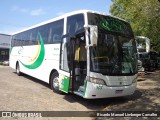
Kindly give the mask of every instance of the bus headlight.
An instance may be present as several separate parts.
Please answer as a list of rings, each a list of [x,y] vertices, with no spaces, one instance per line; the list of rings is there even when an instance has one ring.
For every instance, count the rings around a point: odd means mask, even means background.
[[[94,78],[90,77],[88,81],[96,84],[106,85],[105,81],[101,79],[98,78]]]

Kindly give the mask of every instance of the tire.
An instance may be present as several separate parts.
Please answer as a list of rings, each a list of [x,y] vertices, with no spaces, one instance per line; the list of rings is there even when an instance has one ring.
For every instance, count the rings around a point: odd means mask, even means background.
[[[20,67],[18,62],[16,65],[16,72],[18,76],[21,76],[22,74],[20,71]]]
[[[59,90],[59,81],[58,80],[59,76],[58,72],[54,72],[54,74],[53,72],[50,79],[51,83],[50,81],[51,85],[51,89],[54,91],[52,92],[61,93]]]

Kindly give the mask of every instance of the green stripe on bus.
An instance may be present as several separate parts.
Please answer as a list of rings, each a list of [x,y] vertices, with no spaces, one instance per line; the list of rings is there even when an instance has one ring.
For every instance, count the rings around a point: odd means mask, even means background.
[[[39,67],[42,63],[44,59],[45,53],[45,51],[43,39],[40,33],[38,33],[39,37],[40,37],[40,41],[41,49],[38,57],[35,61],[35,62],[29,65],[24,64],[23,62],[19,60],[21,64],[25,67],[29,69],[35,69]]]

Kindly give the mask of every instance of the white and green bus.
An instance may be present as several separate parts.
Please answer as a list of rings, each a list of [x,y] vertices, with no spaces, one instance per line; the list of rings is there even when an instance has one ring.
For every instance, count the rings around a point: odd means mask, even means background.
[[[42,23],[21,31],[13,34],[11,43],[10,56],[10,66],[15,69],[17,74],[20,75],[23,73],[29,75],[45,82],[49,83],[54,92],[58,92],[73,93],[88,99],[103,98],[125,96],[133,94],[136,88],[137,80],[137,55],[136,44],[135,40],[130,24],[124,20],[110,15],[105,15],[97,12],[86,10],[82,10],[69,13],[64,15],[48,21]]]

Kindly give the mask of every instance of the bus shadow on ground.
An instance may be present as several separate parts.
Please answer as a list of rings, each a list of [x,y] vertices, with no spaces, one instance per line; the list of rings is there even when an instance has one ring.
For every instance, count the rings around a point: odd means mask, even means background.
[[[24,74],[20,75],[28,80],[32,81],[38,84],[40,84],[44,86],[45,86],[45,87],[50,89],[50,85],[47,83],[38,79],[23,73]],[[18,73],[14,72],[12,73],[16,74]]]
[[[95,111],[124,111],[129,111],[148,110],[160,110],[160,105],[157,105],[159,104],[153,102],[151,98],[149,98],[149,96],[160,97],[159,94],[157,94],[160,89],[158,88],[154,88],[156,89],[151,89],[147,90],[137,89],[133,95],[122,97],[109,98],[97,99],[85,99],[77,95],[71,94],[72,93],[66,94],[58,94],[63,96],[62,98],[67,101],[71,103],[77,103],[82,105],[86,107],[87,109]],[[32,77],[25,74],[23,74],[22,77],[26,78],[26,79],[34,82],[38,84],[40,84],[46,87],[46,89],[50,89],[50,85],[49,84],[38,79]],[[158,77],[157,79],[154,80],[158,80]],[[15,71],[14,73],[16,74]],[[54,93],[57,94],[59,93]]]
[[[72,103],[77,102],[81,104],[91,110],[102,111],[160,111],[160,93],[159,95],[160,87],[159,88],[160,80],[160,71],[156,71],[153,73],[149,74],[145,76],[145,80],[143,81],[138,81],[139,86],[133,95],[128,96],[124,97],[113,98],[97,99],[85,99],[75,95],[68,95],[64,96],[64,99]],[[148,82],[151,81],[153,82]],[[148,86],[147,88],[145,87]]]
[[[55,93],[56,94],[63,95],[63,99],[71,103],[78,103],[86,107],[90,110],[94,110],[99,111],[103,110],[108,107],[116,105],[116,106],[119,105],[128,103],[130,101],[135,101],[140,98],[141,98],[142,93],[138,90],[136,90],[134,94],[130,96],[121,97],[109,98],[93,99],[87,99],[80,97],[80,96],[69,93],[70,94],[61,93],[63,94]],[[22,77],[26,78],[26,79],[34,82],[38,84],[40,84],[46,87],[46,89],[49,88],[50,90],[50,85],[47,83],[35,78],[25,74],[23,74]],[[12,72],[15,74],[16,74],[16,72]]]
[[[136,100],[141,98],[142,93],[138,90],[136,90],[134,94],[130,96],[121,97],[109,98],[93,99],[85,99],[79,96],[71,94],[63,96],[65,97],[63,98],[69,102],[74,103],[76,102],[79,103],[84,106],[91,110],[101,111],[102,110],[106,110],[104,109],[111,106],[125,104],[131,101],[136,101]],[[135,97],[132,97],[133,96]]]
[[[88,108],[89,110],[94,111],[160,111],[160,106],[159,101],[156,101],[156,98],[159,98],[160,96],[159,94],[157,94],[160,89],[160,88],[153,88],[155,89],[148,90],[148,91],[140,89],[136,90],[134,94],[129,96],[121,97],[110,98],[98,99],[85,99],[81,97],[74,95],[71,94],[63,96],[65,97],[63,98],[69,102],[74,103],[76,102]]]
[[[140,83],[139,85],[143,87],[144,85],[154,86],[153,87],[153,88],[144,89],[138,88],[133,95],[128,96],[124,97],[113,98],[95,99],[85,99],[79,96],[72,94],[62,94],[63,96],[62,98],[67,101],[71,103],[76,103],[80,104],[84,106],[90,110],[94,110],[99,111],[103,110],[106,111],[148,111],[146,110],[151,111],[149,110],[156,111],[160,111],[160,94],[158,94],[160,90],[159,86],[160,80],[160,72],[158,71],[155,72],[149,75],[148,76],[147,74],[145,78],[149,79],[152,81],[156,81],[155,85],[151,83],[149,83],[145,80],[139,83],[144,82],[143,86]],[[38,83],[46,87],[46,89],[50,88],[49,84],[37,79],[27,75],[23,74],[23,77],[36,83]],[[13,72],[13,73],[17,74],[14,72]]]

